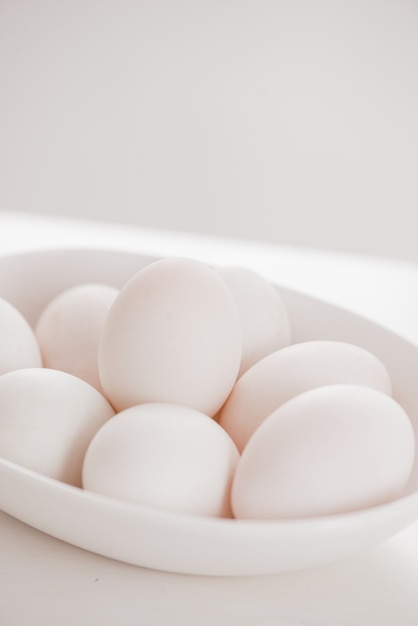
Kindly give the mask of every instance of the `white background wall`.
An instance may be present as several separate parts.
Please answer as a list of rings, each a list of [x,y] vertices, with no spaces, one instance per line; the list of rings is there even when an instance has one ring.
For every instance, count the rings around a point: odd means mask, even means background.
[[[0,208],[99,218],[156,227],[268,240],[284,243],[418,259],[418,0],[0,0]]]

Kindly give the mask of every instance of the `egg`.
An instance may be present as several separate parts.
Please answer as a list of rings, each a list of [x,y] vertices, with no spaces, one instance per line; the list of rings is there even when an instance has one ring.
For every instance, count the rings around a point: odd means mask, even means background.
[[[7,372],[17,369],[31,367],[42,367],[42,359],[40,349],[34,333],[28,322],[18,310],[6,300],[0,297],[0,375]]]
[[[231,266],[217,268],[219,273],[226,283],[236,302],[240,316],[243,335],[243,348],[239,376],[264,357],[273,352],[289,345],[291,341],[291,333],[289,317],[284,303],[278,289],[257,273],[246,268]]]
[[[102,284],[80,284],[64,291],[51,300],[41,314],[36,325],[35,332],[40,346],[44,367],[56,369],[70,373],[82,379],[102,392],[98,371],[98,345],[107,313],[118,292],[116,288]]]
[[[363,385],[374,388],[387,394],[391,395],[391,379],[386,367],[375,355],[363,348],[346,342],[314,340],[288,346],[264,358],[247,371],[237,382],[219,415],[219,423],[230,435],[241,452],[254,432],[268,415],[286,401],[303,392],[319,386],[341,383]]]
[[[387,395],[374,389],[355,385],[332,385],[311,390],[294,397],[276,410],[267,418],[253,435],[241,456],[234,478],[231,497],[233,512],[236,518],[269,519],[297,518],[344,513],[382,504],[400,496],[409,478],[413,466],[415,447],[414,433],[409,418],[400,405]]]
[[[105,424],[92,439],[86,454],[83,467],[83,487],[87,490],[119,499],[188,514],[214,516],[230,516],[230,486],[239,457],[237,449],[225,431],[211,418],[191,408],[170,404],[152,403],[132,407],[121,412]]]
[[[81,487],[81,467],[87,447],[96,431],[110,418],[114,415],[114,411],[105,398],[94,388],[84,381],[68,373],[46,368],[25,368],[6,373],[0,376],[0,456],[32,470],[63,482]]]
[[[202,262],[178,258],[167,258],[149,264],[132,277],[122,288],[110,309],[105,322],[99,346],[99,375],[104,392],[117,411],[142,403],[163,402],[185,405],[212,416],[216,413],[231,391],[239,371],[242,349],[242,334],[237,306],[230,291],[217,272]]]

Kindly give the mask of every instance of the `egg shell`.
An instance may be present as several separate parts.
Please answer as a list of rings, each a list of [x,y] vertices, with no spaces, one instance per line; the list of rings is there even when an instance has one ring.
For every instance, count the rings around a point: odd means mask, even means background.
[[[253,435],[241,457],[236,471],[232,489],[232,508],[236,518],[267,519],[294,518],[345,513],[381,504],[399,496],[407,483],[414,462],[415,440],[411,423],[403,408],[388,395],[370,388],[352,385],[333,385],[308,391],[288,401],[270,415]]]
[[[253,365],[267,355],[289,345],[291,341],[291,331],[289,317],[283,300],[278,289],[256,272],[245,268],[232,266],[218,268],[219,275],[224,279],[236,302],[240,316],[243,335],[243,348],[239,374],[240,376]]]
[[[264,358],[247,371],[237,382],[220,414],[219,422],[231,436],[241,452],[254,432],[268,415],[286,401],[303,392],[320,386],[343,383],[368,386],[390,395],[392,386],[390,376],[385,366],[374,354],[363,348],[346,342],[314,340],[291,345]]]
[[[63,291],[50,301],[41,314],[36,325],[35,331],[41,350],[44,366],[70,373],[82,379],[102,392],[98,371],[98,345],[107,313],[118,292],[116,288],[102,284],[82,284]]]
[[[230,486],[239,455],[233,442],[221,427],[209,417],[191,408],[168,404],[152,403],[133,407],[121,412],[103,426],[90,443],[83,466],[83,485],[85,489],[119,499],[185,513],[212,516],[230,516]]]
[[[0,375],[16,369],[42,366],[42,359],[40,349],[37,340],[33,331],[29,324],[22,314],[12,304],[0,297]]]
[[[99,375],[105,394],[118,411],[144,402],[165,402],[189,406],[209,415],[214,415],[223,403],[231,390],[238,374],[242,349],[240,320],[236,304],[230,291],[215,270],[198,261],[176,258],[167,258],[150,264],[141,270],[125,284],[111,307],[105,323],[99,348]]]
[[[0,456],[35,471],[55,479],[77,486],[81,486],[81,468],[86,449],[96,431],[114,414],[114,410],[103,396],[94,388],[84,381],[64,372],[43,368],[28,368],[13,371],[0,376]]]

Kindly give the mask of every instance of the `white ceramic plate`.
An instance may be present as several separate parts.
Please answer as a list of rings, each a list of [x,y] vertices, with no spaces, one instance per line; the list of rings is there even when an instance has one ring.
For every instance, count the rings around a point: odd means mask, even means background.
[[[130,504],[86,492],[45,477],[0,458],[0,508],[23,522],[64,541],[92,552],[139,566],[182,573],[212,575],[250,575],[276,573],[309,567],[333,561],[382,541],[407,526],[418,518],[418,461],[403,497],[388,504],[349,514],[292,521],[243,521],[202,518],[169,513],[147,507]],[[30,322],[34,323],[46,302],[60,290],[81,282],[100,281],[120,286],[138,269],[153,259],[139,255],[113,251],[87,250],[36,252],[0,258],[0,294],[20,309]],[[387,366],[391,374],[396,398],[409,414],[418,438],[418,348],[388,331],[363,318],[300,293],[282,289],[292,323],[295,342],[313,339],[336,339],[356,343],[374,352]]]

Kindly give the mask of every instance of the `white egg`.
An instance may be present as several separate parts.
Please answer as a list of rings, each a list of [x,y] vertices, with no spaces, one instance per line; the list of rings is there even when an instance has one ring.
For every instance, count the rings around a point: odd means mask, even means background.
[[[81,486],[81,468],[86,449],[96,431],[114,414],[112,407],[98,391],[86,382],[65,372],[43,368],[27,368],[13,371],[0,376],[0,455],[9,460],[45,475],[76,486]]]
[[[310,390],[288,401],[271,414],[253,435],[241,457],[236,471],[232,489],[232,506],[235,517],[265,519],[293,518],[344,513],[378,505],[400,496],[409,478],[414,461],[415,441],[412,427],[407,415],[400,405],[384,393],[366,387],[347,385],[335,385]]]
[[[200,262],[184,259],[164,259],[148,265],[128,281],[113,303],[106,320],[99,348],[99,375],[105,394],[118,411],[143,402],[167,402],[189,406],[209,415],[214,415],[223,403],[231,390],[238,374],[242,350],[240,322],[237,307],[230,291],[215,270]]]
[[[191,408],[175,405],[154,403],[132,407],[118,414],[104,425],[91,441],[86,454],[83,469],[83,485],[85,489],[115,498],[184,513],[212,516],[230,516],[230,486],[239,456],[236,447],[222,428],[209,417]]]
[[[278,289],[254,271],[240,267],[226,266],[217,269],[231,291],[236,302],[240,316],[243,334],[243,349],[239,375],[240,376],[253,365],[267,355],[290,344],[291,340],[291,332],[289,318],[282,298]]]
[[[116,288],[102,284],[82,284],[63,291],[50,301],[40,316],[35,329],[36,335],[41,349],[44,366],[70,373],[84,380],[101,391],[101,387],[98,371],[98,346],[106,315],[118,292]]]
[[[17,369],[31,367],[42,367],[42,361],[40,349],[34,333],[28,322],[23,316],[14,306],[4,299],[0,298],[0,375],[7,372]]]
[[[391,383],[390,376],[385,366],[376,356],[365,349],[345,342],[318,340],[294,344],[265,357],[246,372],[237,382],[220,414],[219,422],[231,436],[241,452],[253,433],[268,415],[286,401],[303,392],[319,386],[343,383],[368,386],[391,395]]]

